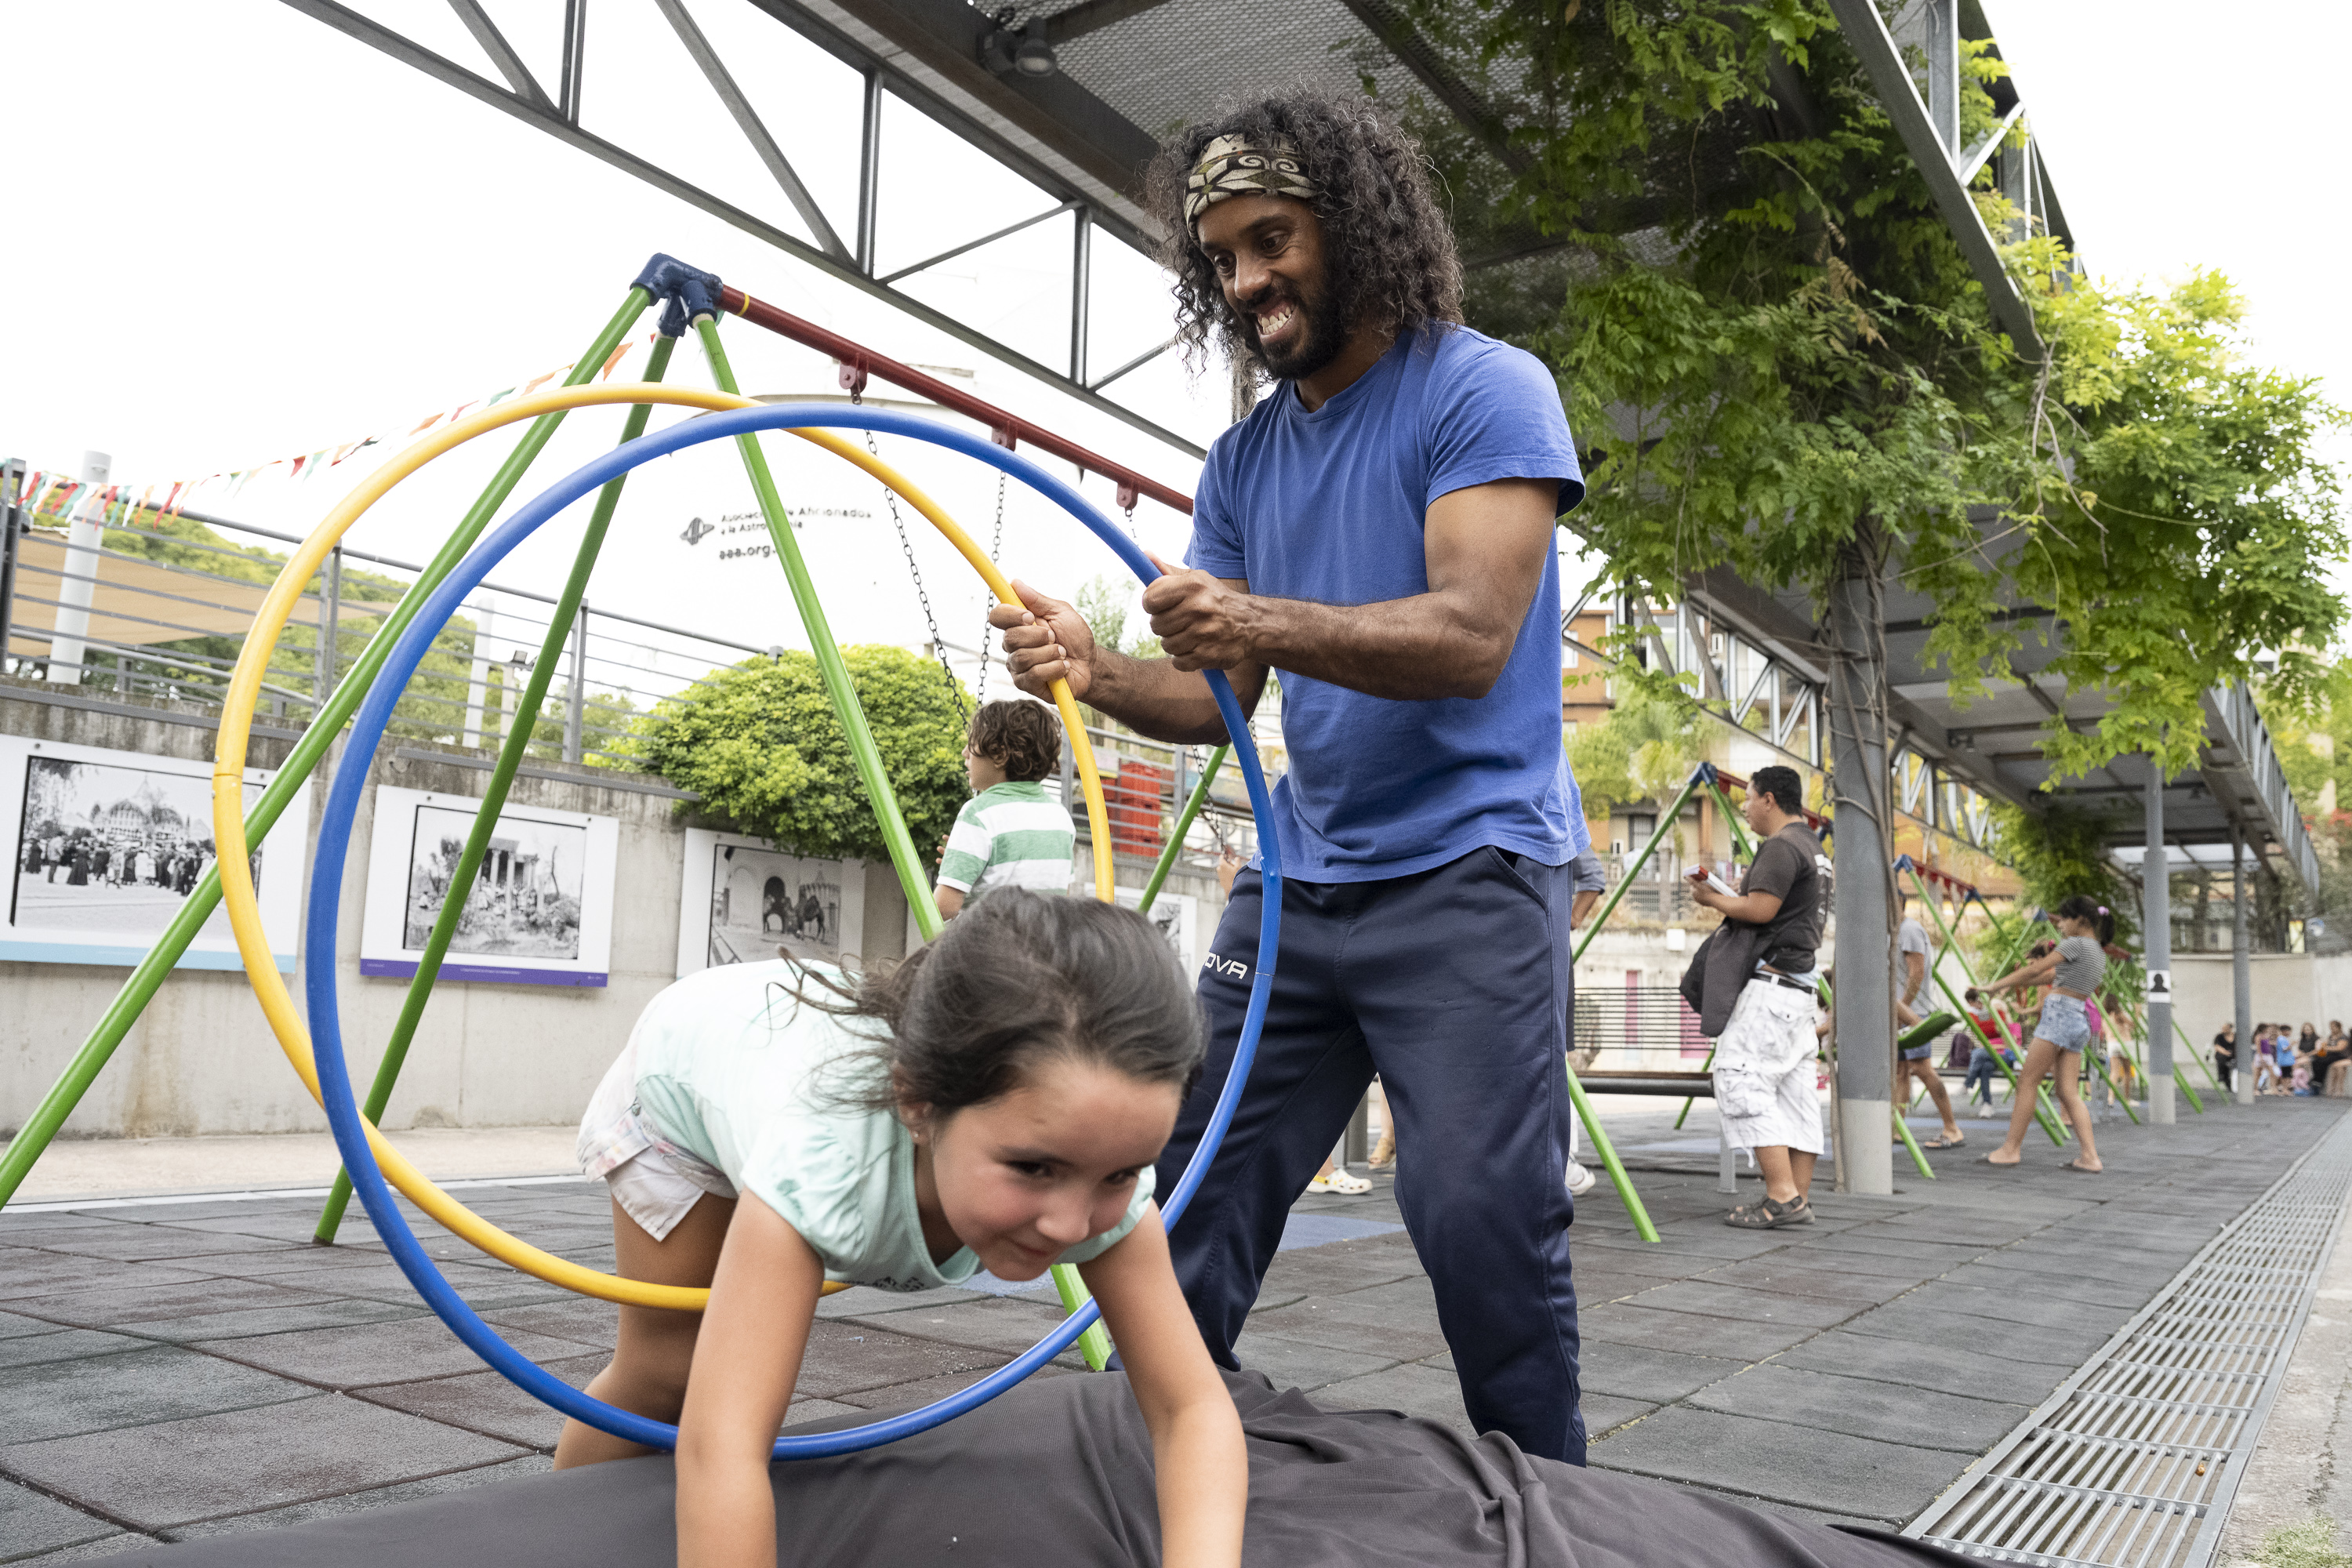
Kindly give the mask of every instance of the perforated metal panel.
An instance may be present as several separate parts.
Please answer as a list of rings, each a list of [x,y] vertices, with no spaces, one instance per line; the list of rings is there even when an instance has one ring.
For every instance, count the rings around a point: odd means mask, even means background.
[[[2278,1388],[2352,1190],[2352,1120],[2339,1125],[2172,1280],[2158,1298],[1905,1533],[1975,1557],[2063,1568],[2206,1568],[2214,1556],[2223,1519]]]

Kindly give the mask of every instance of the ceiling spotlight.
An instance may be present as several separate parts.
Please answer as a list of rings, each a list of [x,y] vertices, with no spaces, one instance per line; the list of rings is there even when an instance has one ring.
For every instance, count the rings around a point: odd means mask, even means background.
[[[1017,29],[1010,26],[1011,12],[1000,14],[997,26],[983,37],[981,60],[992,72],[1000,76],[1017,73],[1035,79],[1055,75],[1059,67],[1055,52],[1045,37],[1045,23],[1040,19]]]
[[[1050,76],[1056,71],[1058,63],[1055,51],[1042,36],[1042,24],[1032,24],[1032,29],[1013,51],[1014,68],[1023,74],[1035,78]]]

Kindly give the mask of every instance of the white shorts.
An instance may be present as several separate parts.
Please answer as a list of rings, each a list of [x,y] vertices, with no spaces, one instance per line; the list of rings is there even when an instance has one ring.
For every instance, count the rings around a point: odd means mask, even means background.
[[[584,1173],[604,1176],[614,1198],[630,1217],[657,1241],[664,1239],[706,1194],[732,1201],[738,1192],[725,1173],[668,1139],[642,1113],[636,1097],[635,1044],[632,1039],[602,1079],[581,1124],[576,1153]]]
[[[1729,1145],[1744,1149],[1778,1145],[1818,1155],[1824,1148],[1816,1071],[1818,1005],[1813,994],[1759,978],[1745,984],[1717,1045],[1713,1074],[1717,1111]]]

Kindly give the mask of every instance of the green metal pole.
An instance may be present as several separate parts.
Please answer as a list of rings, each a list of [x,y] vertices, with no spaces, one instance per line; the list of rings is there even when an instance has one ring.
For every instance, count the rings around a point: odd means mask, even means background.
[[[769,532],[785,569],[790,588],[827,692],[883,833],[886,846],[919,928],[926,942],[936,938],[943,926],[915,848],[859,701],[798,546],[756,435],[736,437]],[[704,315],[694,323],[718,386],[728,393],[740,393],[713,319]],[[1074,1268],[1057,1263],[1051,1273],[1067,1310],[1074,1310],[1092,1298]],[[1108,1357],[1107,1336],[1095,1334],[1081,1341],[1089,1366],[1100,1371]]]
[[[517,772],[525,758],[544,699],[562,656],[626,479],[624,474],[604,486],[551,619],[548,633],[501,747],[441,910],[425,945],[364,1105],[363,1113],[372,1123],[382,1119],[461,917]],[[352,1192],[348,1172],[339,1170],[314,1235],[315,1243],[332,1246]],[[677,341],[657,338],[643,378],[653,384],[662,381]],[[622,446],[644,435],[653,405],[638,405],[629,410],[621,438]]]
[[[2127,1114],[2136,1125],[2139,1123],[2139,1119],[2114,1077],[2103,1054],[2096,1058],[2099,1070],[2116,1101],[2125,1109]]]
[[[938,936],[941,924],[930,889],[848,673],[801,552],[756,435],[743,435],[736,439],[772,539],[785,570],[791,593],[856,769],[877,815],[887,851],[921,934],[927,942]],[[704,315],[694,322],[719,389],[740,395],[713,319]]]
[[[1681,1110],[1674,1124],[1675,1130],[1680,1130],[1684,1125],[1689,1112],[1695,1104],[1695,1098],[1686,1098]],[[1700,1070],[1704,1072],[1711,1071],[1711,1066],[1717,1049],[1711,1045]]]
[[[1616,1191],[1627,1208],[1642,1238],[1654,1244],[1660,1239],[1616,1152],[1581,1086],[1572,1065],[1564,1064],[1572,1102]],[[1673,821],[1704,776],[1696,771],[1671,805],[1659,817],[1660,826],[1633,861],[1595,915],[1584,936],[1572,949],[1571,964],[1580,961],[1583,952],[1617,908],[1634,876],[1665,837],[1665,825]]]
[[[1937,1179],[1915,1135],[1907,1126],[1907,1122],[1898,1117],[1895,1124],[1902,1142],[1909,1152],[1922,1176],[1931,1181]]]
[[[1971,1030],[1991,1054],[2011,1087],[2013,1100],[2020,1088],[2019,1075],[1954,990],[1948,977],[1938,973],[1933,976],[1953,1006],[1968,1023]],[[2063,1146],[2063,1137],[2053,1123],[2053,1118],[2043,1102],[2047,1089],[2038,1085],[2033,1112],[2036,1120],[2056,1145]]]
[[[1656,1245],[1662,1239],[1633,1186],[1572,1068],[1569,1068],[1567,1079],[1572,1104],[1593,1141],[1594,1147],[1643,1241]]]
[[[1066,1314],[1077,1311],[1093,1298],[1074,1267],[1056,1264],[1051,1270],[1053,1280]],[[1080,1336],[1078,1346],[1089,1368],[1098,1372],[1106,1366],[1112,1349],[1106,1329],[1099,1321]]]
[[[1712,778],[1706,781],[1709,791],[1717,806],[1725,815],[1727,825],[1733,841],[1736,854],[1752,859],[1754,854],[1752,844],[1743,827],[1741,816],[1730,804],[1717,781]]]
[[[2190,1059],[2196,1062],[2208,1080],[2209,1085],[2218,1096],[2225,1092],[2216,1075],[2212,1071],[2203,1053],[2188,1035],[2176,1013],[2172,1018],[2173,1026],[2183,1046],[2187,1047]]]
[[[402,633],[421,609],[432,588],[462,559],[565,416],[560,411],[535,419],[459,527],[384,622],[299,740],[247,819],[248,839],[258,847],[358,706]],[[0,1206],[6,1204],[221,900],[217,868],[206,872],[158,941],[132,973],[67,1068],[0,1156]],[[649,294],[634,289],[563,384],[580,384],[591,380],[651,301]]]
[[[1638,871],[1648,860],[1666,834],[1665,825],[1673,821],[1700,782],[1701,775],[1695,772],[1670,805],[1658,818],[1660,826],[1627,868],[1616,889],[1612,890],[1572,952],[1572,963],[1580,961],[1583,952],[1615,910]]]
[[[1228,755],[1229,746],[1220,745],[1212,750],[1200,780],[1179,816],[1171,834],[1141,894],[1138,907],[1139,912],[1149,913],[1169,875],[1189,831],[1208,797],[1210,787]]]

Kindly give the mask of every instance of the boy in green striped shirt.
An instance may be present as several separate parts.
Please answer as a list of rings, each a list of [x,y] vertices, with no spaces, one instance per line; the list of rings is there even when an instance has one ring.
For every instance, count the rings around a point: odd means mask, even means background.
[[[1003,886],[1066,893],[1076,837],[1066,807],[1048,796],[1040,781],[1059,770],[1063,735],[1056,715],[1040,703],[1027,700],[1001,700],[980,707],[971,719],[964,754],[968,777],[976,794],[960,813],[944,847],[935,895],[941,919],[953,919],[968,901]]]

